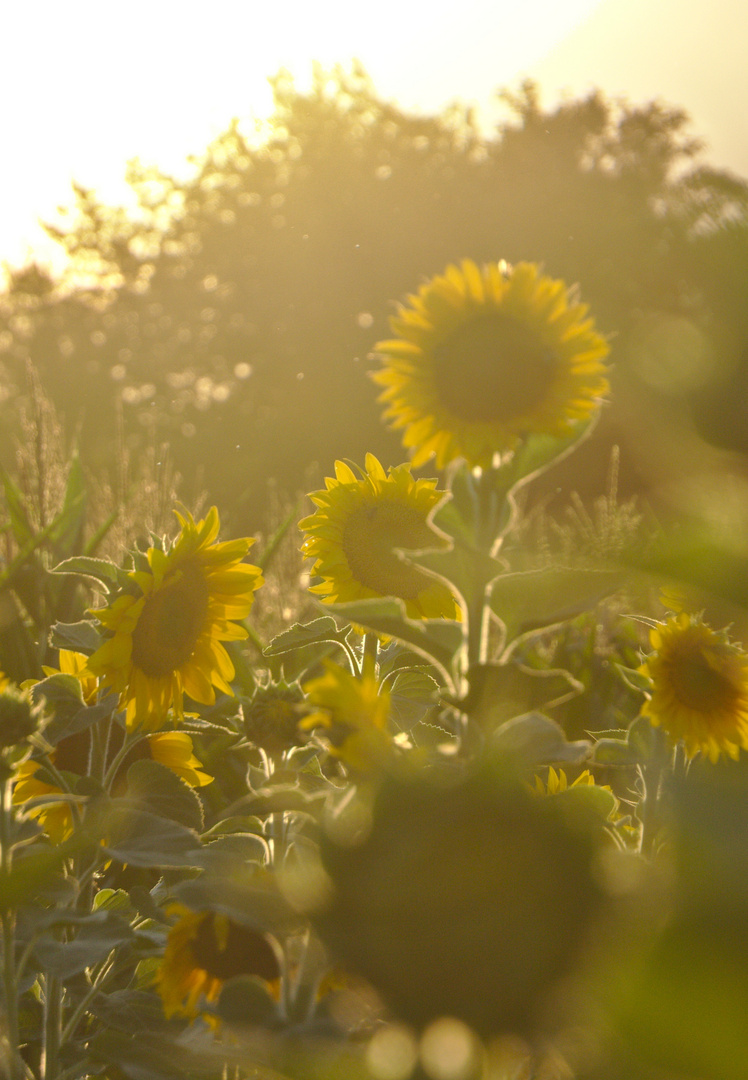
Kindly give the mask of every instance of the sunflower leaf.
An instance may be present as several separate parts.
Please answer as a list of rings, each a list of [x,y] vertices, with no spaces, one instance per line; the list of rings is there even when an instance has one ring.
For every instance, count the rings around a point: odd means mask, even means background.
[[[390,597],[367,599],[329,605],[330,610],[342,619],[364,626],[368,629],[395,639],[407,645],[415,652],[433,663],[449,685],[453,686],[455,660],[463,644],[463,631],[459,622],[442,619],[411,620],[406,617],[403,601]]]
[[[113,713],[116,708],[118,699],[115,694],[108,693],[97,705],[80,707],[79,701],[77,711],[56,708],[54,717],[44,729],[44,738],[50,745],[55,746],[63,739],[87,729]],[[34,687],[33,693],[38,689]]]
[[[390,713],[392,721],[402,731],[408,731],[421,721],[434,706],[436,700],[435,696],[439,688],[438,684],[434,678],[422,670],[402,670],[395,672],[391,679],[390,700]]]
[[[601,738],[593,745],[592,760],[597,764],[623,767],[635,765],[639,760],[636,754],[626,739],[606,738]]]
[[[504,564],[482,551],[467,547],[456,542],[450,550],[436,550],[417,552],[396,552],[402,560],[423,569],[436,576],[462,597],[468,608],[484,595],[489,584],[505,572]]]
[[[202,829],[204,822],[203,808],[199,796],[185,781],[176,775],[165,765],[157,761],[145,759],[136,761],[127,770],[127,784],[128,796],[148,811],[197,831]]]
[[[195,831],[167,818],[142,809],[128,799],[112,799],[102,823],[102,829],[107,839],[106,846],[102,846],[103,853],[116,861],[139,867],[200,867],[202,860],[202,852],[199,839]]]
[[[545,568],[504,574],[495,579],[491,587],[490,608],[505,626],[508,643],[524,633],[566,620],[592,607],[605,597],[610,595],[625,581],[623,572],[576,568]]]
[[[63,560],[49,572],[56,574],[75,574],[95,581],[104,586],[108,593],[110,585],[120,589],[130,581],[128,574],[109,560],[80,555]]]
[[[581,441],[589,437],[597,422],[598,417],[596,413],[588,419],[575,423],[567,435],[558,437],[550,435],[534,433],[528,435],[522,440],[506,463],[495,472],[502,492],[514,491],[534,479],[554,464],[569,455]]]
[[[60,649],[66,649],[90,655],[100,647],[103,640],[98,631],[97,624],[92,620],[83,620],[73,623],[56,622],[51,629],[51,643],[53,647]]]
[[[492,734],[492,748],[499,753],[522,758],[530,765],[553,764],[560,762],[578,763],[588,756],[591,744],[586,740],[568,742],[562,727],[550,718],[538,712],[532,712],[507,721]]]

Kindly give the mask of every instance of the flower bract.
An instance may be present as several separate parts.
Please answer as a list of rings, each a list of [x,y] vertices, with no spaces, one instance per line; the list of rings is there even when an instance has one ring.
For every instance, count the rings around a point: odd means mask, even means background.
[[[120,707],[125,708],[128,728],[156,730],[163,725],[171,707],[179,718],[183,713],[183,694],[202,704],[214,704],[216,689],[232,695],[230,684],[235,669],[223,642],[246,638],[247,630],[235,621],[245,618],[252,607],[253,593],[263,582],[260,568],[241,562],[253,541],[247,538],[218,543],[219,519],[215,506],[197,523],[189,513],[177,514],[182,532],[167,551],[152,546],[147,553],[147,568],[130,572],[133,590],[117,597],[108,607],[93,612],[112,635],[89,659],[89,670],[120,695]]]
[[[456,601],[446,585],[399,558],[395,551],[443,547],[447,541],[428,524],[428,517],[445,493],[436,489],[435,479],[413,479],[409,463],[390,468],[387,474],[374,454],[366,454],[366,471],[358,475],[343,461],[335,462],[335,478],[326,478],[326,488],[309,496],[319,509],[299,523],[306,535],[302,547],[303,554],[316,560],[311,572],[323,580],[310,588],[326,602],[343,602],[391,595],[404,601],[407,613],[411,618],[458,617],[459,611]]]
[[[651,680],[651,693],[642,710],[654,725],[663,727],[673,742],[682,742],[689,757],[702,753],[715,763],[722,753],[736,760],[740,748],[748,749],[748,655],[721,632],[714,631],[699,618],[681,611],[650,631],[650,641],[653,651],[639,670]]]
[[[379,399],[386,406],[384,416],[397,429],[403,429],[403,445],[413,451],[413,466],[421,465],[434,455],[439,468],[460,457],[472,465],[488,467],[495,457],[513,449],[521,438],[533,432],[561,437],[569,434],[577,423],[590,417],[609,388],[604,361],[609,350],[605,339],[595,331],[586,306],[571,297],[564,282],[542,275],[536,264],[520,262],[513,268],[495,262],[480,267],[468,259],[425,282],[390,321],[396,338],[379,342],[376,347],[385,366],[372,377],[383,389]]]
[[[238,923],[224,915],[210,911],[196,912],[175,903],[170,911],[179,917],[169,933],[164,955],[157,977],[157,987],[161,997],[166,1017],[181,1016],[194,1020],[205,1005],[216,1001],[226,980],[241,975],[253,975],[267,983],[271,995],[276,991],[281,973],[279,961],[275,950],[268,937],[253,928]],[[209,1022],[214,1018],[206,1016]]]

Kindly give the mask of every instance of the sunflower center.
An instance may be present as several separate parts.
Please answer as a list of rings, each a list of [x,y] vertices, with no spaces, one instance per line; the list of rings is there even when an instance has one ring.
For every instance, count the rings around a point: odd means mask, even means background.
[[[204,577],[198,568],[187,565],[169,581],[148,596],[132,635],[132,663],[150,678],[165,677],[189,661],[205,622],[208,608],[209,589]]]
[[[225,980],[241,975],[256,975],[268,981],[274,981],[280,974],[277,957],[271,945],[260,933],[226,919],[227,929],[225,941],[222,945],[216,933],[216,916],[210,915],[203,919],[191,944],[191,949],[196,965],[215,978]]]
[[[678,655],[668,664],[670,686],[681,704],[688,708],[699,712],[713,713],[732,708],[739,697],[739,690],[731,676],[729,657],[719,657],[720,669],[714,667],[696,644],[691,644]]]
[[[440,401],[458,418],[470,422],[500,423],[519,418],[538,405],[545,397],[554,374],[554,354],[528,326],[506,315],[496,312],[478,316],[458,326],[433,350],[435,387]]]
[[[424,573],[398,559],[393,549],[417,549],[435,546],[436,537],[420,513],[413,508],[393,502],[383,502],[363,504],[352,512],[343,530],[342,547],[352,574],[359,583],[382,596],[392,596],[407,600],[414,600],[433,582]]]

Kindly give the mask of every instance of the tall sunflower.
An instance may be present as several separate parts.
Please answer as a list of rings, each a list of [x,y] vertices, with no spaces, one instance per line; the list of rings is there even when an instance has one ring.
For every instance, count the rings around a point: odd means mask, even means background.
[[[736,760],[740,748],[748,749],[748,655],[728,638],[725,632],[716,632],[698,617],[681,612],[649,631],[653,651],[639,670],[651,680],[651,693],[641,712],[655,725],[663,727],[673,742],[682,741],[689,758],[701,752],[715,763],[722,753]]]
[[[88,660],[89,670],[120,695],[120,707],[125,709],[128,729],[158,730],[164,723],[171,707],[179,718],[183,713],[183,694],[202,704],[214,704],[216,688],[230,695],[234,667],[222,642],[245,639],[247,630],[232,620],[246,618],[253,604],[253,593],[263,582],[260,568],[241,562],[254,541],[248,538],[216,543],[220,523],[217,509],[213,506],[204,519],[195,522],[191,514],[175,512],[181,526],[180,534],[167,551],[152,546],[147,553],[147,568],[130,572],[133,590],[119,596],[107,607],[93,612],[112,635]]]
[[[157,988],[161,997],[166,1017],[181,1016],[194,1020],[200,1013],[202,1005],[216,1003],[225,981],[239,975],[254,975],[266,982],[270,996],[276,996],[281,973],[277,952],[267,936],[224,915],[209,911],[195,912],[180,904],[173,904],[170,912],[179,916],[169,933],[163,959],[156,978]],[[213,1017],[206,1015],[209,1024]]]
[[[326,602],[346,601],[385,596],[397,597],[405,602],[407,614],[412,618],[459,617],[459,610],[453,595],[445,585],[397,557],[394,550],[442,547],[447,542],[428,525],[429,514],[446,493],[436,489],[436,480],[412,478],[409,463],[390,468],[387,474],[374,454],[366,454],[366,471],[358,475],[343,461],[335,461],[335,478],[326,478],[326,489],[309,494],[318,509],[298,524],[306,534],[301,549],[305,555],[316,560],[311,572],[324,580],[310,588]]]
[[[390,321],[397,338],[376,344],[385,366],[372,377],[384,389],[379,398],[386,406],[384,417],[396,428],[404,428],[403,445],[413,451],[413,464],[418,467],[434,455],[439,469],[455,458],[465,458],[470,464],[489,467],[495,455],[510,451],[524,435],[535,433],[563,436],[571,431],[575,423],[590,417],[609,388],[604,361],[609,351],[606,341],[594,328],[586,306],[572,298],[564,282],[542,275],[535,264],[522,262],[511,268],[500,262],[479,266],[468,259],[423,284]]]
[[[302,730],[323,729],[331,754],[359,773],[367,773],[387,760],[393,749],[393,740],[387,729],[390,707],[390,695],[376,678],[373,659],[366,657],[362,673],[358,676],[328,659],[324,660],[325,671],[323,675],[305,683],[303,687],[309,706],[315,710],[298,724]]]

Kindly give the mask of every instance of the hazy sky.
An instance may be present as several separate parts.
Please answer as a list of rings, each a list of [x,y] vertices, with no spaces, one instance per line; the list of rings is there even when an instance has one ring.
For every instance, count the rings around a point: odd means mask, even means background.
[[[629,89],[635,101],[659,94],[689,108],[688,87],[703,98],[726,53],[744,48],[747,35],[713,17],[722,7],[748,11],[742,0],[713,0],[701,16],[701,0],[572,0],[450,0],[379,0],[376,7],[347,0],[296,0],[258,3],[254,0],[94,0],[24,0],[4,14],[0,60],[1,126],[4,167],[0,184],[0,258],[19,264],[34,250],[45,254],[51,247],[34,221],[53,216],[56,205],[69,202],[72,177],[112,201],[124,198],[124,163],[135,155],[170,172],[184,171],[186,155],[196,154],[235,117],[263,116],[271,106],[267,77],[286,66],[304,86],[314,58],[328,65],[358,57],[371,75],[378,92],[410,109],[437,110],[455,98],[488,107],[496,89],[537,73],[547,101],[565,84],[580,92],[593,83],[618,91]],[[678,31],[696,19],[701,64],[678,56]],[[713,118],[722,119],[729,158],[731,126],[746,125],[741,106],[727,123],[716,105]],[[680,20],[680,27],[663,22],[662,11]],[[605,84],[612,68],[619,85]],[[723,155],[715,164],[734,164]]]

